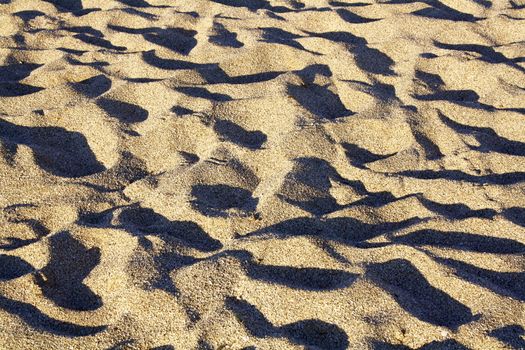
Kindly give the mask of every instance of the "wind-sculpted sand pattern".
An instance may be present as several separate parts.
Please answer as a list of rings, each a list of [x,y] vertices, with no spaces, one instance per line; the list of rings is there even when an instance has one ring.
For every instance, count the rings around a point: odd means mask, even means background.
[[[422,350],[451,349],[525,349],[525,0],[345,0],[0,0],[0,349],[321,349]]]

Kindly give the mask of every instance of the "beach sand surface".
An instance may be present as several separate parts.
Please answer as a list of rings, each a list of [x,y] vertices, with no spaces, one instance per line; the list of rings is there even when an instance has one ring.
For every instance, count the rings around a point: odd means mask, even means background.
[[[0,349],[177,349],[216,350],[295,349],[444,350],[525,349],[525,0],[190,0],[0,0]]]

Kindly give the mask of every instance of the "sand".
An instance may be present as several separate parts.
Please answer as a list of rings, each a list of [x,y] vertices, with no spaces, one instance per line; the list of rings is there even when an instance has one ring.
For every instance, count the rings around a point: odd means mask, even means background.
[[[521,0],[190,0],[0,0],[0,349],[322,349],[421,350],[444,349],[525,349],[525,2]]]

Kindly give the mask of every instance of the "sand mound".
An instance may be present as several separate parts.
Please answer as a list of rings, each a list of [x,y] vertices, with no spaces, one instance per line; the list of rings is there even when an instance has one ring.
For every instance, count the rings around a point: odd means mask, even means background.
[[[358,1],[300,0],[0,0],[0,333],[1,349],[375,349],[525,349],[525,2],[520,0],[372,0]]]

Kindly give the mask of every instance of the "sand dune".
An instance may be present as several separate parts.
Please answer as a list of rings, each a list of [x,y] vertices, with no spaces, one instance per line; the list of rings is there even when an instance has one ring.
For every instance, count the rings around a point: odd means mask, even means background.
[[[400,350],[462,349],[525,349],[525,2],[521,0],[193,0],[0,0],[0,349],[342,349]]]

